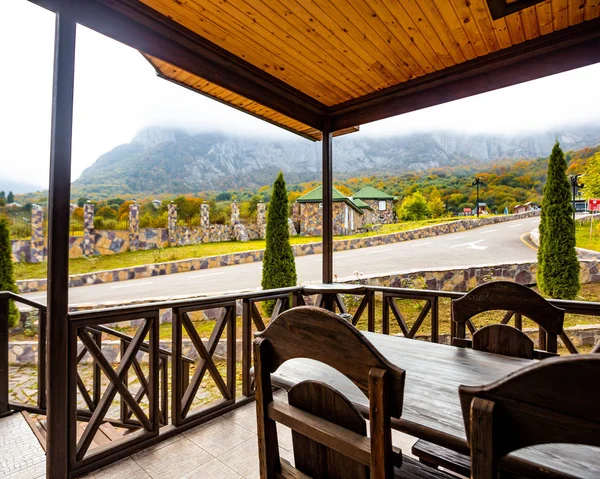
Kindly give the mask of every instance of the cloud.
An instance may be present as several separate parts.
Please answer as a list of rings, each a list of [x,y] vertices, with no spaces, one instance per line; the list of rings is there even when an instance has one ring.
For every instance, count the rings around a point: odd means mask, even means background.
[[[76,178],[102,154],[120,144],[128,142],[139,129],[150,125],[176,126],[192,130],[216,131],[275,139],[297,139],[295,135],[157,77],[151,65],[136,51],[82,27],[78,27],[77,42],[72,179]],[[11,75],[3,75],[0,81],[0,130],[2,134],[2,170],[6,177],[47,186],[49,154],[54,22],[54,14],[24,0],[3,1],[0,31],[0,42],[13,48],[3,48],[3,63],[10,66]],[[600,64],[586,68],[461,100],[362,126],[357,136],[400,135],[416,131],[447,130],[502,133],[542,130],[565,125],[600,120],[600,96],[596,93],[600,80]]]

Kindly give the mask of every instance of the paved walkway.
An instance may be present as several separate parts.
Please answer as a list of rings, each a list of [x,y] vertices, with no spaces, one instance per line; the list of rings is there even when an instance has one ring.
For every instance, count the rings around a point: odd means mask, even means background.
[[[141,478],[163,478],[258,479],[259,470],[256,428],[255,405],[251,403],[223,416],[142,451],[85,477],[102,479]],[[34,479],[44,476],[45,462],[43,452],[33,434],[19,413],[0,420],[0,477]],[[293,463],[291,432],[288,428],[278,425],[280,456]],[[394,444],[402,449],[405,454],[409,453],[416,439],[406,435],[394,432],[393,439]]]

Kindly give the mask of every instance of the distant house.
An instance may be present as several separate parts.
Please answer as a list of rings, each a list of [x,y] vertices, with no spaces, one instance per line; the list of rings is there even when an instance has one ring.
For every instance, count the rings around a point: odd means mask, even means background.
[[[396,218],[393,203],[397,198],[370,186],[366,186],[352,196],[352,200],[360,200],[368,205],[372,210],[365,214],[365,224],[378,223],[384,223],[384,224],[396,222]]]
[[[533,202],[528,202],[522,205],[516,205],[514,208],[514,213],[516,214],[523,213],[537,209],[537,205]]]
[[[350,234],[360,228],[365,224],[365,212],[369,212],[373,210],[367,203],[359,199],[354,200],[341,194],[339,191],[333,188],[332,194],[333,198],[333,231],[334,235],[343,235]],[[318,236],[322,234],[322,204],[323,200],[322,187],[321,185],[297,199],[295,206],[294,204],[293,220],[299,230],[299,234],[306,236]]]
[[[486,215],[489,213],[488,210],[487,204],[484,202],[479,202],[478,205],[478,209],[479,215]]]
[[[161,200],[157,199],[153,200],[152,199],[152,203],[155,209],[157,209],[161,206],[162,202]]]

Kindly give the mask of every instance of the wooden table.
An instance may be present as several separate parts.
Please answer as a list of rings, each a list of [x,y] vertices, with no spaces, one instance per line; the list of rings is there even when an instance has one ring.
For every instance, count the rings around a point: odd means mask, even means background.
[[[469,453],[458,393],[458,388],[460,384],[475,386],[489,383],[530,364],[531,360],[513,358],[467,349],[416,340],[365,332],[364,334],[388,360],[406,371],[406,379],[403,414],[401,418],[392,421],[393,428],[465,454]],[[506,462],[506,467],[531,477],[539,470],[539,465],[543,465],[544,469],[578,477],[600,478],[600,448],[570,445],[545,445],[525,449],[509,456]],[[288,389],[302,380],[312,379],[322,381],[335,387],[347,396],[364,415],[368,414],[368,401],[355,385],[338,372],[323,364],[307,359],[297,359],[286,362],[272,377],[273,384]]]

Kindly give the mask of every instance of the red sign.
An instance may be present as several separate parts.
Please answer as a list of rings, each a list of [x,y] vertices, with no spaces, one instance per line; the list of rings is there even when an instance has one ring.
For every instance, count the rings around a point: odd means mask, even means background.
[[[464,209],[463,207],[463,212],[466,213],[471,213],[472,211],[472,209],[467,207],[465,207]]]
[[[591,211],[600,211],[600,199],[589,199],[588,202],[588,210]]]

